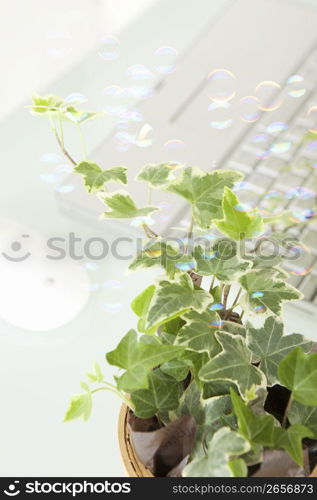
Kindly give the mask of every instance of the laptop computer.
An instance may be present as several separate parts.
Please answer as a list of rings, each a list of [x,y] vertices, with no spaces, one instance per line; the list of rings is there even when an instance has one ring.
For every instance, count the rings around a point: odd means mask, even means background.
[[[312,3],[281,0],[236,0],[226,5],[220,14],[185,53],[179,54],[176,71],[161,76],[147,100],[141,92],[139,101],[131,107],[130,120],[118,115],[117,125],[91,157],[105,167],[125,164],[128,168],[131,181],[141,166],[149,162],[175,161],[209,170],[216,168],[230,168],[243,172],[246,177],[238,195],[265,210],[268,204],[290,209],[294,214],[294,227],[290,231],[291,235],[300,237],[310,250],[304,249],[299,260],[286,263],[291,276],[290,282],[304,293],[306,300],[285,307],[287,330],[306,332],[310,337],[314,334],[317,317],[317,224],[313,219],[316,197],[317,141],[303,139],[308,131],[317,132],[317,12]],[[105,208],[95,197],[87,195],[81,185],[81,178],[74,176],[71,181],[78,184],[77,188],[66,195],[62,188],[57,195],[64,210],[88,216],[91,224]],[[155,230],[164,235],[188,216],[181,200],[169,193],[163,199],[155,198],[154,192],[153,203],[164,202],[165,207],[156,218]],[[105,230],[117,234],[138,234],[138,229],[129,224],[106,221]],[[147,201],[143,184],[132,181],[129,189],[140,205]],[[312,219],[308,225],[296,224],[296,219]],[[171,218],[170,212],[177,215]]]

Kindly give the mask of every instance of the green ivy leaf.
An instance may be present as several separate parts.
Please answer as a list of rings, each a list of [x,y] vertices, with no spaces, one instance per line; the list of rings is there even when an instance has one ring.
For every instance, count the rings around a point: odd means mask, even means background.
[[[157,207],[149,206],[141,208],[137,208],[133,200],[127,192],[123,190],[119,190],[111,193],[103,193],[98,196],[110,209],[109,211],[103,213],[103,218],[132,218],[149,215],[151,213],[157,210]]]
[[[117,385],[119,390],[130,392],[140,389],[144,389],[148,388],[148,375],[153,368],[163,363],[179,356],[183,351],[182,347],[171,345],[160,345],[138,341],[136,331],[130,330],[123,338],[114,351],[107,353],[106,358],[109,364],[114,365],[127,371],[117,379]]]
[[[307,406],[317,406],[317,354],[305,354],[301,347],[297,347],[286,356],[281,362],[279,366],[278,373],[281,383],[291,391],[293,399]]]
[[[275,276],[275,272],[265,269],[263,270],[253,270],[249,271],[239,279],[240,283],[247,293],[243,296],[242,301],[247,310],[254,313],[270,311],[276,315],[280,315],[282,310],[282,303],[286,301],[297,300],[301,299],[303,296],[300,292],[290,285]]]
[[[147,329],[145,327],[145,320],[152,298],[155,292],[155,285],[150,285],[144,290],[136,297],[135,297],[131,303],[131,307],[134,313],[140,318],[138,322],[138,329],[141,333],[145,333],[152,334],[156,332],[157,328]]]
[[[251,212],[246,212],[239,210],[239,201],[235,194],[226,186],[224,189],[223,206],[222,204],[224,218],[221,220],[216,220],[215,223],[216,227],[223,233],[235,240],[242,240],[246,238],[251,238],[264,232],[264,226],[262,217],[257,214],[255,210]]]
[[[65,415],[64,420],[65,422],[73,420],[78,418],[82,418],[86,422],[89,418],[91,413],[92,407],[92,400],[91,393],[87,391],[87,392],[80,394],[75,395],[71,398],[70,403]]]
[[[179,403],[179,399],[183,391],[182,385],[174,379],[164,373],[159,369],[155,370],[148,374],[148,381],[149,385],[148,389],[143,389],[132,392],[131,399],[135,409],[134,411],[136,415],[141,418],[149,418],[160,412],[176,409]]]
[[[140,181],[144,181],[148,182],[151,187],[156,188],[160,187],[167,183],[171,178],[172,171],[174,170],[174,165],[172,169],[171,164],[167,163],[160,164],[148,164],[143,167],[140,171],[136,178],[136,180]]]
[[[186,321],[186,325],[181,328],[178,333],[175,340],[175,345],[181,345],[190,350],[198,352],[207,352],[211,358],[220,352],[221,348],[214,335],[218,325],[220,324],[220,316],[214,311],[208,309],[199,314],[197,311],[190,311],[182,317]]]
[[[187,312],[191,308],[197,311],[203,311],[213,300],[212,296],[206,291],[199,289],[195,289],[192,281],[188,274],[181,274],[173,281],[169,281],[163,280],[159,282],[149,308],[146,319],[146,329],[156,327],[170,320]]]
[[[147,243],[144,249],[132,262],[129,267],[130,270],[134,270],[142,268],[149,268],[155,266],[160,266],[164,268],[168,277],[173,280],[176,272],[180,270],[179,265],[182,261],[182,257],[181,252],[177,251],[172,245],[160,240],[154,240]],[[190,257],[186,257],[186,262],[193,261],[192,267],[189,263],[189,268],[195,267],[194,261]]]
[[[196,246],[193,252],[193,256],[197,264],[196,270],[197,274],[204,276],[208,276],[212,275],[222,282],[230,282],[234,281],[251,266],[251,263],[238,257],[237,252],[237,246],[234,241],[230,240],[222,239],[216,242],[210,250],[206,250],[201,246]]]
[[[96,362],[95,362],[92,369],[88,373],[87,371],[87,376],[90,382],[97,382],[101,383],[104,379],[104,376],[101,369],[100,365]]]
[[[269,448],[273,448],[277,449],[281,448],[288,452],[295,462],[302,466],[304,462],[302,444],[303,437],[310,437],[314,434],[310,430],[302,425],[297,424],[286,429],[280,427],[271,414],[258,416],[254,414],[250,408],[248,408],[241,398],[231,389],[231,397],[234,410],[238,420],[239,432],[249,441],[251,445],[260,445]]]
[[[236,469],[235,467],[232,467],[232,460],[248,451],[250,446],[246,439],[236,432],[232,431],[227,427],[223,427],[214,434],[208,446],[207,455],[203,455],[193,459],[185,468],[183,472],[183,476],[187,477],[232,477]],[[239,467],[239,471],[241,471],[241,467]]]
[[[31,108],[31,113],[35,115],[41,115],[43,116],[56,113],[62,105],[64,101],[63,99],[55,95],[39,96],[41,95],[34,94],[32,97],[32,102],[33,104]]]
[[[273,385],[278,383],[278,366],[282,359],[293,349],[297,346],[302,346],[306,352],[311,349],[312,343],[300,334],[294,334],[283,336],[283,324],[281,320],[274,316],[270,316],[266,320],[262,328],[253,328],[249,326],[247,333],[247,344],[249,348],[256,356],[260,362],[260,368],[265,374],[268,381],[268,385]]]
[[[92,193],[102,189],[105,184],[110,181],[119,182],[127,185],[127,170],[125,167],[119,166],[112,167],[106,170],[102,170],[98,164],[92,162],[84,161],[77,165],[74,169],[75,172],[83,176],[85,186],[88,192]]]
[[[227,170],[216,170],[210,173],[207,173],[195,167],[187,167],[178,178],[171,182],[164,190],[175,193],[186,199],[192,206],[192,212],[195,223],[203,229],[209,229],[214,219],[218,219],[222,217],[222,200],[225,186],[232,187],[234,184],[242,179],[242,175],[238,172]]]
[[[175,359],[162,364],[160,368],[161,368],[161,371],[168,375],[177,381],[182,381],[187,377],[189,370],[189,364],[185,359],[179,358],[181,359]]]
[[[49,94],[51,95],[42,96],[35,94],[32,97],[31,114],[40,116],[56,118],[63,121],[69,121],[79,123],[93,119],[103,114],[101,113],[96,113],[78,110],[74,105],[55,95]]]
[[[240,394],[246,399],[248,394],[251,389],[255,389],[266,386],[266,379],[262,371],[252,365],[252,354],[247,346],[244,338],[239,335],[234,335],[225,332],[217,331],[214,335],[222,347],[222,351],[204,365],[199,373],[199,377],[206,382],[221,380],[236,384],[239,389]]]
[[[296,401],[292,401],[291,407],[288,414],[288,419],[291,424],[301,424],[310,429],[314,434],[313,438],[317,440],[317,406],[307,406],[300,403]]]

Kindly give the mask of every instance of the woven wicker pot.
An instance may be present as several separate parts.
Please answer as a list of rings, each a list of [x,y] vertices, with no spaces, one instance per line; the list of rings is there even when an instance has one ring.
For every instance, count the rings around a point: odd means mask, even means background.
[[[119,417],[118,428],[118,432],[119,444],[122,458],[123,462],[128,477],[154,477],[152,473],[147,469],[144,466],[138,459],[134,451],[130,438],[128,423],[128,416],[129,410],[127,406],[123,404],[120,411]],[[317,466],[316,466],[310,477],[317,477]]]

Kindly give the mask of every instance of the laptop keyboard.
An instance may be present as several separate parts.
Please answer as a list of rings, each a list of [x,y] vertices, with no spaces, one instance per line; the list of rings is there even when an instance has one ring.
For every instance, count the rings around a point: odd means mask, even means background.
[[[271,215],[286,209],[291,211],[294,224],[287,233],[298,238],[305,244],[299,250],[299,257],[295,260],[286,260],[284,266],[291,276],[289,282],[303,292],[306,300],[317,304],[317,222],[314,218],[316,211],[317,187],[317,137],[306,138],[308,131],[317,131],[317,91],[316,87],[317,75],[317,50],[314,50],[302,66],[298,68],[296,75],[300,75],[299,84],[293,91],[287,83],[278,96],[274,97],[275,102],[282,103],[276,110],[264,112],[260,118],[251,128],[235,150],[231,152],[222,167],[241,171],[246,177],[237,189],[240,200],[246,203],[246,208],[256,206]],[[308,224],[297,224],[306,220]]]

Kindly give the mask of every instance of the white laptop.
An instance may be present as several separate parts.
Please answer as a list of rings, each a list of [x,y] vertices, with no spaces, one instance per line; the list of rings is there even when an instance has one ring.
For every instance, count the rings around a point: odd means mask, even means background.
[[[143,115],[140,123],[125,123],[123,130],[119,119],[117,126],[91,157],[106,167],[116,165],[128,165],[130,181],[134,178],[139,168],[149,162],[176,161],[198,166],[206,170],[217,168],[229,168],[242,171],[246,176],[246,183],[238,194],[265,208],[272,198],[293,210],[296,218],[310,218],[316,205],[316,196],[310,193],[316,191],[317,142],[304,143],[302,139],[308,130],[317,130],[317,10],[312,3],[287,0],[236,0],[228,4],[208,28],[185,53],[179,54],[176,71],[160,77],[150,99],[142,99],[132,107]],[[302,254],[299,261],[289,263],[291,282],[304,293],[306,301],[285,307],[288,330],[299,331],[317,339],[316,325],[317,315],[317,223],[313,222],[304,228],[295,226],[291,234],[300,236],[311,250]],[[79,176],[73,176],[72,183],[78,183],[78,188],[71,193],[58,195],[63,208],[69,212],[88,215],[91,224],[104,209],[98,200],[83,190]],[[166,235],[169,229],[187,217],[185,205],[175,196],[168,194],[161,200],[154,194],[153,203],[165,202],[166,209],[157,216],[155,230]],[[138,125],[148,147],[132,146],[126,139],[130,125],[133,133]],[[143,183],[131,182],[129,188],[140,205],[148,201]],[[116,222],[105,222],[106,230],[122,235],[135,231],[132,226]]]

